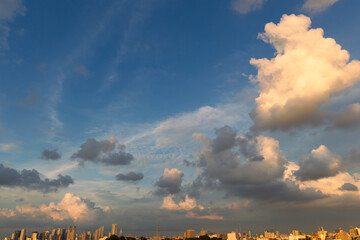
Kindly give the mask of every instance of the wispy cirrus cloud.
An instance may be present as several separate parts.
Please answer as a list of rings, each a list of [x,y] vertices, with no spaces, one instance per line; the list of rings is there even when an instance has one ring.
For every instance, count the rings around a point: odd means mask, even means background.
[[[340,0],[306,0],[303,6],[302,5],[302,10],[311,13],[315,13],[320,12],[325,10]]]
[[[266,0],[233,0],[232,3],[232,9],[241,14],[247,14],[247,13],[261,9],[264,3],[268,1]]]
[[[26,8],[25,7],[22,0],[4,0],[0,1],[0,54],[4,54],[3,50],[4,51],[10,49],[8,42],[8,38],[10,31],[9,23],[13,21],[17,16],[21,15],[25,15]]]

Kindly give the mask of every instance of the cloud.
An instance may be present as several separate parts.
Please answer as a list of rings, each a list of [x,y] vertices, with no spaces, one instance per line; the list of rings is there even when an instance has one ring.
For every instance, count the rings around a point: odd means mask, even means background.
[[[239,150],[239,145],[237,142],[235,130],[228,126],[223,127],[215,130],[216,138],[212,139],[206,137],[200,134],[195,134],[194,137],[198,139],[202,145],[197,158],[199,162],[199,166],[203,168],[202,176],[209,182],[219,181],[224,184],[234,185],[235,184],[256,184],[265,183],[282,178],[285,168],[284,166],[287,162],[280,149],[278,141],[268,137],[262,136],[258,136],[253,139],[247,139],[249,145],[253,145],[256,151],[254,156],[248,156],[245,162],[241,158]],[[260,161],[254,161],[254,157],[258,157]],[[242,140],[244,141],[245,137],[243,137]]]
[[[291,181],[274,181],[269,183],[261,184],[245,184],[230,186],[232,185],[223,185],[222,187],[229,195],[238,196],[244,198],[248,198],[266,202],[304,202],[311,201],[319,199],[326,197],[321,191],[311,188],[300,189],[298,185]]]
[[[159,195],[174,194],[180,192],[180,189],[183,178],[184,175],[182,171],[181,171],[176,168],[168,169],[170,168],[165,168],[163,173],[159,180],[154,185],[158,188],[155,192],[155,194]]]
[[[341,157],[333,153],[324,145],[320,145],[317,149],[312,150],[310,155],[302,157],[299,162],[300,169],[294,172],[297,180],[305,181],[310,180],[317,180],[317,179],[329,177],[337,175],[340,171],[344,170]]]
[[[57,160],[61,158],[61,156],[57,151],[58,149],[51,150],[47,149],[46,149],[42,151],[42,155],[41,158],[45,160]]]
[[[0,143],[0,152],[13,152],[19,149],[19,148],[16,144],[12,143]]]
[[[52,192],[56,192],[60,188],[64,188],[69,186],[69,185],[74,183],[73,179],[69,175],[64,176],[60,174],[58,175],[57,179],[53,179],[51,180],[47,178],[43,179],[40,178],[40,174],[35,169],[31,170],[24,169],[20,172],[14,169],[6,167],[2,164],[0,164],[0,186],[11,187],[21,187],[30,190],[35,190],[40,191],[44,193]]]
[[[173,199],[173,195],[169,195],[165,197],[164,196],[162,207],[161,205],[161,209],[172,210],[191,210],[197,207],[198,207],[197,203],[195,199],[191,198],[187,195],[185,196],[185,200],[181,201],[177,204],[175,203]]]
[[[271,59],[251,59],[250,63],[258,68],[258,73],[254,81],[258,83],[259,89],[259,95],[255,101],[257,106],[250,114],[255,123],[255,128],[275,130],[279,129],[286,130],[290,128],[307,125],[318,125],[329,119],[329,115],[321,111],[320,107],[326,103],[329,103],[333,95],[340,94],[346,89],[354,85],[360,79],[360,62],[356,60],[349,61],[350,57],[349,53],[345,50],[331,38],[324,38],[324,33],[322,29],[310,29],[311,19],[303,15],[283,15],[279,24],[270,23],[266,24],[264,33],[259,34],[259,38],[272,45],[276,50],[276,56]]]
[[[174,197],[173,195],[169,195],[165,197],[164,196],[162,205],[160,208],[165,210],[174,211],[186,211],[185,217],[188,218],[199,219],[218,220],[222,220],[223,218],[224,217],[211,213],[209,215],[209,209],[202,206],[197,203],[196,199],[192,198],[191,198],[187,195],[185,195],[185,199],[180,201],[177,205],[173,199]]]
[[[208,138],[200,134],[194,134],[194,137],[200,140],[201,145],[197,158],[201,173],[196,181],[194,181],[193,186],[188,186],[183,189],[189,192],[191,189],[197,195],[201,188],[225,192],[227,196],[234,196],[268,202],[304,202],[316,200],[326,197],[321,191],[311,187],[303,188],[293,179],[285,179],[285,174],[291,175],[292,171],[288,172],[287,167],[292,162],[288,162],[280,149],[278,141],[272,138],[254,134],[250,132],[242,136],[236,137],[235,130],[225,125],[223,128],[215,130],[215,139]]]
[[[84,65],[77,65],[73,66],[73,71],[85,77],[89,77],[91,75],[90,73]]]
[[[53,220],[60,221],[70,219],[76,222],[90,221],[94,220],[102,214],[107,211],[109,211],[109,207],[99,208],[101,207],[95,207],[94,203],[86,199],[78,197],[72,193],[66,193],[61,201],[57,203],[52,202],[48,205],[44,204],[38,207],[34,206],[30,204],[26,205],[18,206],[13,210],[9,209],[0,209],[0,215],[10,218],[16,216],[29,216],[33,218],[49,218]]]
[[[143,173],[140,173],[130,172],[126,174],[121,174],[121,173],[117,175],[116,176],[116,180],[121,181],[138,181],[143,179],[144,177]]]
[[[134,158],[132,154],[124,152],[125,146],[120,144],[116,147],[117,140],[113,136],[108,139],[98,141],[93,138],[87,139],[85,143],[80,146],[80,150],[73,154],[71,158],[79,160],[82,165],[87,161],[97,163],[102,163],[106,165],[129,165]]]
[[[306,0],[302,8],[302,10],[310,13],[315,13],[320,12],[325,10],[331,6],[335,3],[339,1],[340,0]]]
[[[186,158],[185,160],[184,158],[183,163],[186,167],[196,167],[196,163],[188,160]]]
[[[13,21],[16,16],[21,15],[25,15],[25,11],[26,9],[24,5],[22,0],[4,0],[0,1],[0,53],[4,51],[5,50],[9,50],[8,39],[8,38],[10,31],[9,22]]]
[[[332,118],[332,125],[328,128],[350,128],[359,124],[360,122],[360,103],[355,103],[347,106],[346,110],[340,113],[330,113],[330,117]]]
[[[358,191],[358,187],[350,183],[345,183],[338,189],[341,191]]]
[[[31,105],[35,104],[39,102],[39,96],[32,93],[29,93],[27,97],[20,101],[18,103],[23,106]]]
[[[226,124],[231,125],[240,121],[244,120],[242,113],[244,110],[244,106],[237,104],[228,104],[215,107],[205,106],[200,108],[195,111],[181,114],[156,123],[154,127],[152,127],[148,130],[141,133],[130,138],[126,143],[128,143],[147,137],[151,137],[155,139],[156,147],[163,148],[176,143],[188,141],[192,139],[192,134],[201,130],[212,129],[217,126]]]
[[[246,14],[253,11],[258,10],[260,9],[267,0],[233,0],[232,3],[232,9],[241,14]]]
[[[308,189],[313,189],[317,191],[321,191],[325,195],[333,199],[329,201],[335,201],[333,197],[339,196],[345,193],[338,188],[341,186],[345,183],[350,183],[360,188],[360,183],[357,179],[356,174],[352,175],[348,172],[342,171],[333,176],[325,177],[314,180],[309,180],[303,181],[296,178],[295,174],[301,167],[294,162],[290,162],[287,166],[287,170],[285,171],[284,178],[284,182],[289,180],[293,182],[298,185],[301,190]],[[344,162],[344,166],[351,166]]]

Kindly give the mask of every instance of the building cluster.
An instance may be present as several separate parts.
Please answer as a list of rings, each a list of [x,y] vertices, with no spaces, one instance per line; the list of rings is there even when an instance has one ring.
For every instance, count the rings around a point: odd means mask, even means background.
[[[306,234],[297,230],[290,231],[290,229],[287,234],[282,234],[278,231],[272,229],[268,231],[264,231],[264,234],[259,234],[251,235],[251,232],[243,232],[243,233],[234,231],[229,233],[221,233],[213,234],[202,228],[197,236],[195,229],[187,229],[183,235],[175,237],[159,236],[159,226],[157,226],[157,235],[148,239],[153,240],[193,240],[191,239],[208,240],[210,239],[215,240],[292,240],[360,240],[360,228],[350,227],[349,232],[342,230],[337,230],[333,232],[328,232],[321,228],[316,233]],[[111,228],[111,232],[105,233],[103,226],[95,230],[95,232],[84,232],[77,234],[75,226],[70,226],[66,229],[58,228],[51,231],[45,231],[40,233],[36,232],[32,232],[28,237],[26,234],[26,230],[24,229],[16,231],[12,234],[10,238],[5,237],[5,240],[105,240],[112,235],[119,237],[121,237],[125,240],[134,240],[132,239],[144,240],[144,237],[138,238],[129,237],[123,238],[122,230],[118,231],[118,224],[112,224]]]
[[[84,232],[77,234],[76,231],[76,226],[70,226],[66,229],[60,228],[49,231],[44,231],[40,233],[38,232],[32,232],[28,237],[26,234],[26,230],[24,229],[16,231],[12,234],[10,238],[6,237],[5,236],[4,240],[104,240],[112,235],[118,235],[118,228],[117,224],[112,224],[112,228],[110,232],[106,234],[104,230],[104,226],[97,229],[93,233],[89,231],[88,232]],[[119,236],[122,236],[122,229],[120,229]]]

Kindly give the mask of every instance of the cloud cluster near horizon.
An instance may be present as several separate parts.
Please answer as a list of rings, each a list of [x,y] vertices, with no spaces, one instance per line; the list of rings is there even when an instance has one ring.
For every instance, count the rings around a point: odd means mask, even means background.
[[[95,207],[94,203],[86,199],[79,197],[72,193],[66,193],[61,201],[57,203],[52,202],[48,205],[44,204],[38,207],[31,204],[15,206],[17,207],[14,209],[0,209],[0,216],[10,218],[20,216],[27,216],[31,218],[42,218],[60,221],[68,220],[69,219],[75,222],[91,221],[99,217],[106,212],[107,212],[111,209],[108,207]]]
[[[9,167],[5,167],[4,165],[0,163],[0,186],[11,187],[21,187],[27,190],[34,190],[39,191],[44,193],[55,192],[60,188],[66,188],[71,184],[75,184],[73,178],[68,175],[64,176],[60,174],[58,175],[57,179],[50,179],[46,178],[41,180],[40,173],[34,169],[30,170],[24,169],[20,171]]]

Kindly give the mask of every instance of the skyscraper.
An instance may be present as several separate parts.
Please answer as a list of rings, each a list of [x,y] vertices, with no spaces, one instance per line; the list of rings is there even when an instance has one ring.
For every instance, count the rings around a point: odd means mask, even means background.
[[[117,229],[118,225],[116,224],[112,224],[112,230],[111,235],[117,235]]]
[[[195,236],[195,230],[191,229],[187,229],[185,233],[184,232],[184,237],[187,238],[194,238]]]
[[[25,235],[26,231],[27,230],[23,229],[21,231],[19,240],[25,240]]]

